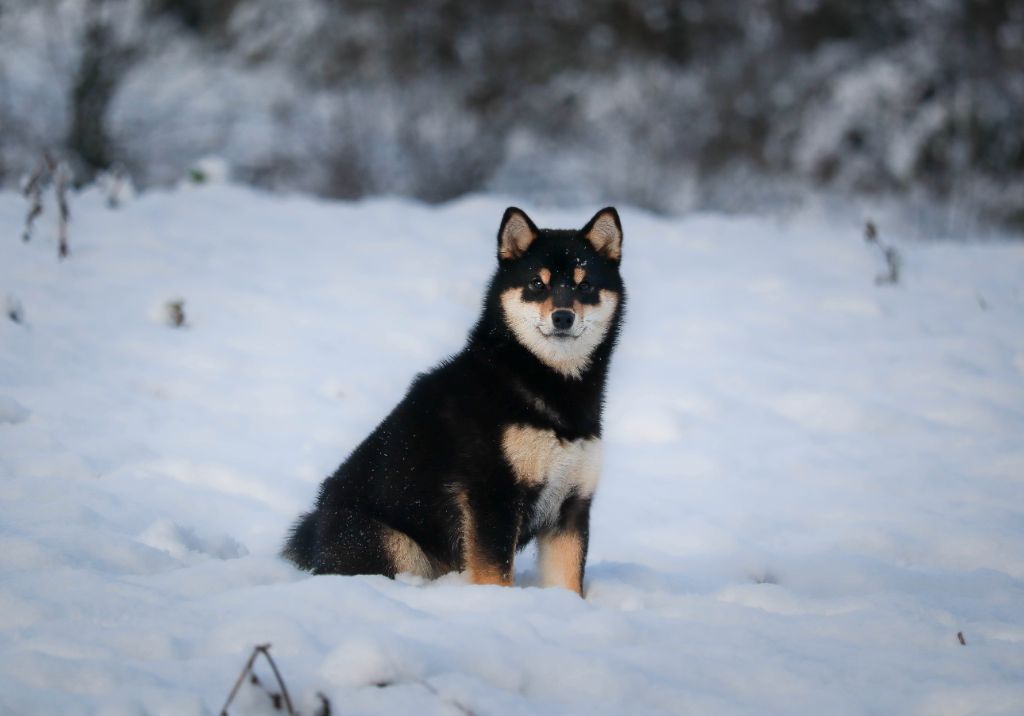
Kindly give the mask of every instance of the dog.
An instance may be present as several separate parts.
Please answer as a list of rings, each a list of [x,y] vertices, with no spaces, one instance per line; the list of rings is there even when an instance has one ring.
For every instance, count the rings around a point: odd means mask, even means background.
[[[589,515],[601,465],[601,425],[607,375],[625,309],[625,290],[620,271],[623,232],[618,214],[612,206],[601,210],[580,230],[538,229],[524,211],[512,206],[505,211],[498,231],[497,262],[478,320],[463,350],[414,380],[402,401],[322,484],[313,510],[297,519],[281,554],[301,568],[317,574],[413,574],[432,579],[454,570],[465,571],[471,584],[513,585],[515,554],[535,538],[538,544],[538,569],[542,585],[569,588],[582,596],[589,535]]]

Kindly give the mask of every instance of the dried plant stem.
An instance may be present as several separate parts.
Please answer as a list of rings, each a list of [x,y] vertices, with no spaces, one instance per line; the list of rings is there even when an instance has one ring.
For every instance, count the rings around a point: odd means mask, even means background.
[[[280,710],[280,701],[282,700],[287,712],[291,716],[295,716],[295,712],[284,681],[273,659],[269,654],[270,644],[264,644],[255,646],[220,712],[221,716],[228,716],[228,709],[248,675],[252,674],[252,682],[265,690],[277,709]],[[281,694],[274,694],[265,689],[252,671],[256,659],[261,653],[269,663],[281,690]],[[325,703],[325,698],[321,697]]]
[[[62,259],[69,255],[68,236],[68,224],[71,217],[67,197],[68,185],[71,179],[71,172],[66,163],[56,161],[49,153],[45,153],[36,170],[28,179],[24,187],[23,192],[29,202],[29,206],[22,235],[23,242],[30,242],[35,221],[43,211],[43,192],[47,185],[52,182],[58,210],[58,255]]]
[[[54,174],[54,182],[59,214],[58,243],[58,256],[63,259],[68,256],[69,251],[68,246],[67,226],[70,218],[70,214],[67,199],[67,186],[70,175],[70,171],[62,161],[56,167]]]
[[[876,285],[893,285],[899,282],[902,265],[902,258],[895,247],[885,245],[880,241],[877,227],[873,221],[869,220],[865,223],[864,239],[866,243],[876,246],[882,254],[887,266],[887,271],[874,277]]]
[[[30,241],[35,219],[43,212],[42,195],[44,179],[48,169],[48,157],[44,157],[25,185],[23,192],[30,202],[29,210],[26,216],[25,225],[22,236],[23,243]]]
[[[224,705],[220,711],[221,716],[227,716],[227,709],[235,697],[246,677],[250,672],[256,657],[260,651],[254,649],[238,677]]]

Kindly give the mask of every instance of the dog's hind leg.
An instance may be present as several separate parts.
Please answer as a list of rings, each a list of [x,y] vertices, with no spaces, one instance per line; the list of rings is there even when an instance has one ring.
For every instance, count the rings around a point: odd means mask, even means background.
[[[349,575],[360,574],[382,574],[392,578],[399,573],[409,573],[428,578],[436,577],[436,571],[431,560],[417,543],[406,534],[390,527],[354,509],[342,509],[334,511],[318,525],[317,544],[313,572],[320,574],[328,573]]]
[[[417,542],[401,531],[390,528],[385,528],[385,549],[388,553],[395,568],[395,573],[407,573],[430,579],[438,577],[442,570],[430,559]]]

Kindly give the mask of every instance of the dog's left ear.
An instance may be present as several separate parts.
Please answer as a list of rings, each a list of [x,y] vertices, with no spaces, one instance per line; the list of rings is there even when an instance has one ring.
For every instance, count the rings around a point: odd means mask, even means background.
[[[509,207],[504,213],[498,233],[498,254],[500,260],[509,260],[517,258],[523,254],[538,236],[538,230],[530,218],[520,209],[516,207]]]
[[[606,207],[598,212],[580,232],[600,255],[617,262],[621,260],[621,251],[623,236],[621,224],[617,211],[614,207]]]

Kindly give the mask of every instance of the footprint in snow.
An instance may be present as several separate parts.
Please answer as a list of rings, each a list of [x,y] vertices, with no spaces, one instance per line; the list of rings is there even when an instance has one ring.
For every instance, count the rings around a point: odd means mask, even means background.
[[[26,421],[31,414],[31,411],[12,398],[6,396],[0,395],[0,423],[18,424]]]

